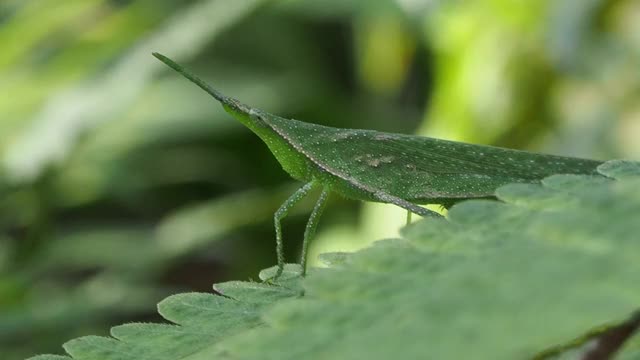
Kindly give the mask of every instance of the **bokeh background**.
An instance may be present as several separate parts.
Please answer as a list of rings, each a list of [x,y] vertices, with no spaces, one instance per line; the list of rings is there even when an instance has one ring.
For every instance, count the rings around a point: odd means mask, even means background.
[[[1,0],[0,5],[0,359],[21,359],[40,352],[60,353],[63,341],[86,334],[106,335],[110,326],[131,321],[159,321],[154,304],[169,294],[187,291],[211,291],[211,283],[234,279],[256,278],[259,270],[275,263],[272,213],[298,185],[288,178],[259,139],[231,119],[210,97],[151,57],[152,50],[171,56],[227,93],[249,104],[280,115],[331,126],[374,129],[593,158],[640,158],[640,2],[633,0],[529,0],[442,1],[432,0],[276,0]],[[334,197],[322,220],[311,256],[327,250],[354,250],[374,240],[394,236],[404,220],[404,212],[385,205],[364,204]],[[288,260],[296,260],[311,201],[300,205],[284,225]]]

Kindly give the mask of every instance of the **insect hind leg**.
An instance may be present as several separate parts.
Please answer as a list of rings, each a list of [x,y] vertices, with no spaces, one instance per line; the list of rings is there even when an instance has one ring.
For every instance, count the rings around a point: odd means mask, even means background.
[[[375,198],[383,202],[393,204],[400,207],[405,209],[411,212],[424,217],[434,217],[439,218],[443,217],[443,216],[431,210],[424,208],[405,200],[389,194],[384,192],[377,192],[373,194]]]

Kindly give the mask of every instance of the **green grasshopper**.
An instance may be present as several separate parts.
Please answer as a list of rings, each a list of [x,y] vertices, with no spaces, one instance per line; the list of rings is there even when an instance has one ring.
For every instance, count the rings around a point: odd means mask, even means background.
[[[274,216],[278,269],[274,278],[283,274],[284,262],[281,222],[291,209],[313,189],[320,188],[321,193],[307,223],[303,240],[301,263],[304,276],[306,269],[306,259],[309,242],[313,237],[330,193],[337,193],[347,198],[360,200],[394,204],[420,216],[441,216],[437,213],[417,205],[422,204],[439,204],[448,207],[460,200],[475,198],[492,198],[497,187],[510,183],[532,183],[554,174],[595,174],[600,161],[541,154],[510,149],[448,141],[419,136],[364,130],[333,128],[280,117],[248,106],[219,92],[172,60],[158,53],[152,53],[155,57],[197,85],[221,103],[224,109],[263,140],[287,173],[305,184],[283,203]]]

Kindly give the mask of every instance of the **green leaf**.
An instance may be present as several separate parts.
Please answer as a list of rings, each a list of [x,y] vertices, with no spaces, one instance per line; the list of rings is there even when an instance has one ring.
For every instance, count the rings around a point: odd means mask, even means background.
[[[640,213],[640,197],[637,193],[640,176],[629,176],[619,180],[609,180],[603,177],[578,177],[562,175],[549,177],[537,185],[507,185],[497,191],[503,202],[473,200],[462,202],[451,209],[448,219],[426,219],[403,229],[403,239],[381,241],[369,248],[347,256],[341,254],[325,256],[328,261],[338,265],[323,269],[314,269],[301,283],[299,266],[289,265],[277,284],[231,282],[215,285],[218,295],[190,293],[173,296],[159,304],[159,313],[177,325],[129,324],[112,329],[113,339],[94,337],[81,338],[65,344],[65,349],[76,359],[203,359],[221,357],[231,359],[272,359],[329,358],[352,359],[427,358],[444,359],[502,359],[529,358],[558,346],[577,347],[562,358],[578,358],[580,336],[600,326],[622,323],[639,308],[640,244],[637,240],[640,225],[632,214]],[[637,336],[622,350],[621,358],[630,359],[637,355]],[[261,274],[261,278],[271,278],[277,269],[271,268]],[[613,172],[628,164],[606,163]]]
[[[469,201],[453,207],[449,221],[428,219],[405,229],[406,240],[383,243],[349,257],[347,266],[314,273],[304,282],[307,297],[277,306],[267,317],[271,329],[265,328],[233,342],[231,348],[238,358],[289,359],[301,357],[355,359],[359,358],[386,359],[401,354],[405,358],[458,359],[462,358],[489,359],[529,358],[548,347],[570,341],[591,328],[622,320],[639,307],[640,291],[636,285],[640,272],[638,233],[640,225],[631,215],[640,211],[640,200],[636,194],[638,178],[615,182],[592,178],[590,194],[583,178],[582,190],[573,195],[583,206],[575,209],[571,204],[543,210],[529,208],[536,191],[513,191],[514,184],[501,188],[499,194],[509,194],[508,204],[485,201]],[[541,194],[554,190],[544,185],[531,185]],[[560,177],[547,178],[544,183],[558,184]]]
[[[160,67],[147,64],[147,60],[149,49],[162,48],[172,51],[182,58],[188,58],[227,28],[246,16],[263,2],[259,0],[247,0],[235,1],[231,4],[220,0],[209,0],[195,3],[176,14],[174,18],[163,25],[134,46],[105,73],[96,81],[76,84],[57,96],[47,98],[42,111],[33,116],[33,125],[28,132],[21,134],[8,150],[4,165],[9,169],[9,173],[15,180],[27,182],[37,178],[47,166],[67,156],[77,140],[86,130],[113,119],[134,100],[141,94],[145,87],[160,71]],[[139,23],[154,12],[145,11],[145,16],[135,16],[133,23]],[[43,29],[44,34],[50,34],[51,29]],[[95,6],[99,8],[99,2],[91,1]],[[36,18],[38,22],[43,22],[41,18]],[[65,20],[56,18],[56,22]],[[109,98],[108,103],[103,100]]]
[[[619,360],[634,360],[640,358],[640,334],[636,334],[624,347],[618,357]]]
[[[206,359],[221,353],[218,342],[222,339],[262,325],[261,315],[264,308],[277,301],[300,296],[302,292],[293,288],[299,281],[300,268],[296,265],[288,266],[280,281],[273,285],[249,282],[232,282],[219,284],[215,287],[219,295],[200,293],[190,293],[175,295],[164,300],[158,306],[159,313],[168,320],[179,325],[134,323],[114,327],[111,332],[112,338],[93,336],[87,336],[70,341],[63,345],[65,349],[74,359],[98,359],[102,360],[119,359],[182,359],[187,357],[195,359]],[[48,358],[34,357],[29,360],[40,360]]]

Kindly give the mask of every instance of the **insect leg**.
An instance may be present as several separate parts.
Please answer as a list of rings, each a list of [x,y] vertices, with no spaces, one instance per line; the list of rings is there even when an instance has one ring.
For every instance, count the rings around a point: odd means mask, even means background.
[[[419,215],[425,217],[441,217],[443,216],[435,212],[419,206],[405,200],[381,191],[379,191],[372,194],[378,199],[386,203],[390,203],[405,209],[411,212]]]
[[[307,251],[310,240],[314,237],[319,220],[325,207],[330,193],[329,189],[324,188],[310,216],[305,229],[304,237],[303,242],[301,259],[302,275],[304,276],[306,272]]]
[[[407,225],[409,225],[411,223],[412,219],[412,212],[408,210],[407,209],[406,224]]]
[[[282,273],[284,269],[284,265],[285,261],[282,234],[281,221],[285,218],[292,207],[296,205],[299,201],[303,199],[314,186],[314,182],[309,182],[299,189],[284,202],[274,215],[274,220],[276,235],[276,242],[277,264],[278,268],[276,273],[273,278],[278,278]]]

